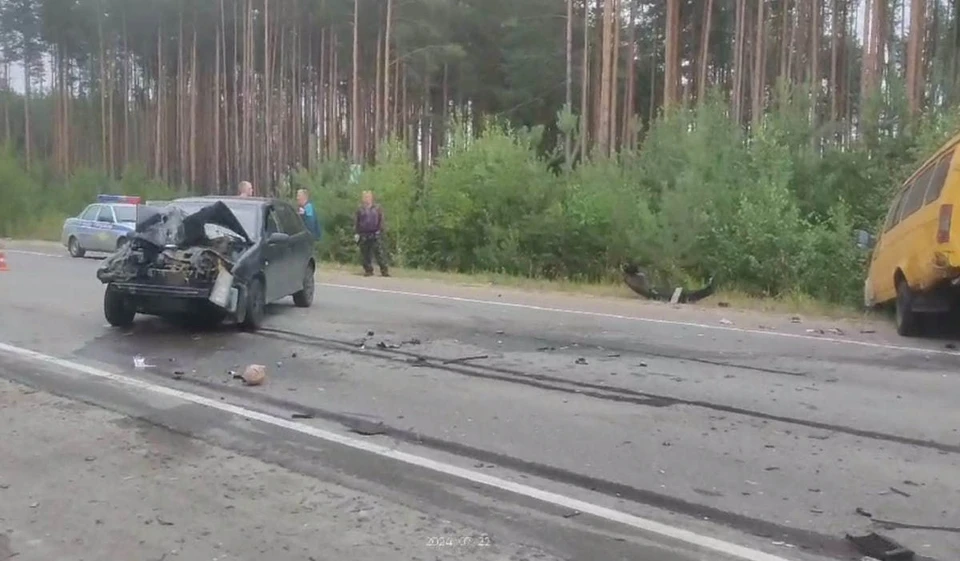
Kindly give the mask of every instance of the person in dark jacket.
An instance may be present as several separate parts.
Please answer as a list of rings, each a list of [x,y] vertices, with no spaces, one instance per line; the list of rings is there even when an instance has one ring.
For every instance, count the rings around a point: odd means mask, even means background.
[[[375,258],[380,269],[381,275],[385,277],[389,276],[387,261],[381,238],[384,225],[383,212],[379,205],[374,204],[374,199],[371,191],[364,191],[362,195],[362,203],[355,216],[355,240],[360,248],[365,276],[373,276],[373,259]]]

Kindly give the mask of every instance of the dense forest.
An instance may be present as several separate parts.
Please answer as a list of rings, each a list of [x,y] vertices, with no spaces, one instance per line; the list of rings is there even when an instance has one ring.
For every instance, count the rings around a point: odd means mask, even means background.
[[[898,182],[945,139],[960,131],[960,0],[139,0],[0,0],[0,191],[0,235],[56,236],[64,216],[78,211],[97,191],[116,190],[159,196],[180,192],[231,192],[240,180],[251,180],[259,191],[289,196],[297,185],[310,188],[324,216],[323,252],[334,259],[352,258],[348,224],[359,188],[374,188],[387,211],[394,259],[404,264],[465,271],[490,270],[523,275],[599,279],[632,259],[673,280],[716,274],[724,284],[763,294],[801,293],[837,301],[857,301],[865,256],[853,246],[853,228],[873,229]],[[352,165],[363,169],[351,182]]]

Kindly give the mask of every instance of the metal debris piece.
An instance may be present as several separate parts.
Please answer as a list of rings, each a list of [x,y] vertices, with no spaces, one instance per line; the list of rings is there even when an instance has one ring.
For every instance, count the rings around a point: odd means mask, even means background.
[[[375,332],[373,331],[368,331],[367,333],[367,337],[373,337],[375,334]]]
[[[721,324],[724,325],[728,326],[733,325],[733,322],[731,320],[724,318],[723,317],[720,321]]]
[[[382,421],[373,421],[357,418],[351,418],[344,422],[351,432],[366,436],[383,435],[386,431],[386,427]]]
[[[557,350],[556,347],[550,346],[546,346],[536,349],[540,352],[553,351]]]
[[[575,363],[579,365],[587,365],[588,363],[586,359],[582,357],[580,357],[576,359]]]
[[[475,360],[480,360],[489,358],[489,355],[472,355],[474,356],[469,356],[452,359],[444,360],[442,364],[457,364]]]
[[[883,561],[908,561],[914,559],[915,555],[913,551],[884,536],[872,532],[863,536],[853,536],[846,533],[846,539],[854,544],[860,552],[870,557]]]
[[[901,496],[908,498],[910,498],[912,495],[908,493],[898,489],[895,487],[889,487],[890,491]]]
[[[418,345],[422,344],[422,341],[418,338],[412,338],[402,342],[402,344],[413,345]]]
[[[802,322],[802,320],[800,316],[795,316],[791,317],[791,323],[793,323],[798,324]]]
[[[388,343],[384,341],[381,341],[377,343],[377,347],[381,349],[398,349],[402,346],[401,345],[390,343]]]
[[[135,368],[140,369],[153,368],[155,365],[148,364],[145,357],[140,355],[136,355],[133,359],[134,365]]]
[[[873,518],[873,514],[867,511],[860,507],[855,508],[855,513],[868,518]]]
[[[290,416],[294,419],[312,419],[315,417],[311,414],[307,413],[294,413]]]
[[[581,512],[577,510],[573,511],[563,515],[563,517],[568,519],[571,518],[575,517],[581,514]]]
[[[418,357],[412,358],[407,360],[408,363],[415,367],[419,367],[428,366],[429,362],[426,358],[421,356],[416,356]]]
[[[266,367],[262,365],[253,364],[246,367],[241,377],[245,384],[249,386],[257,386],[263,384],[266,379]]]

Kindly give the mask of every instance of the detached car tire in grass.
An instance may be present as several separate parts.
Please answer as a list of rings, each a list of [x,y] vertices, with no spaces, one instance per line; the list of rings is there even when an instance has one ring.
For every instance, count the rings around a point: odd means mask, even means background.
[[[126,296],[117,290],[112,284],[108,284],[105,290],[103,307],[105,318],[111,326],[118,327],[127,327],[133,324],[136,313],[135,309],[130,304]]]

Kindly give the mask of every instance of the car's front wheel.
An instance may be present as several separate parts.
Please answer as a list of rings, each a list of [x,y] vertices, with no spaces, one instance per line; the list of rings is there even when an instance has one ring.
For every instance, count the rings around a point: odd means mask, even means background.
[[[315,286],[315,270],[313,264],[309,264],[305,272],[301,290],[293,294],[293,301],[297,307],[306,308],[311,306],[314,298]]]
[[[115,288],[112,284],[108,284],[105,291],[104,298],[104,314],[107,321],[111,326],[118,327],[127,327],[133,324],[136,313],[135,309],[130,305],[126,297]]]
[[[253,331],[258,329],[263,323],[266,311],[266,301],[265,288],[262,280],[258,278],[254,278],[247,286],[246,291],[246,310],[241,326],[244,330]]]
[[[68,241],[68,251],[71,256],[75,258],[81,258],[85,255],[85,251],[80,244],[76,237],[71,236]]]

